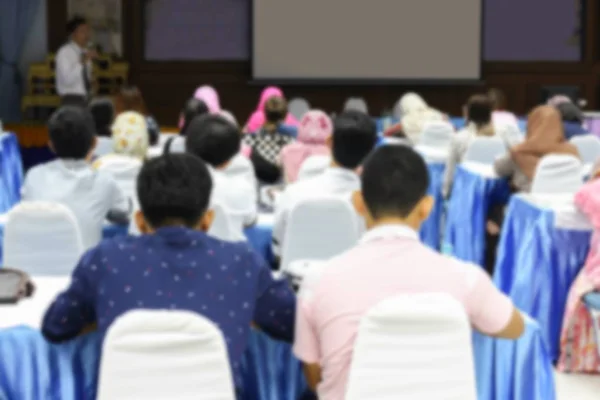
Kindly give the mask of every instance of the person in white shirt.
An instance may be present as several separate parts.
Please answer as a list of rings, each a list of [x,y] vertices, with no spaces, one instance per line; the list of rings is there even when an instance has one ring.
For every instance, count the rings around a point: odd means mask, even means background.
[[[257,193],[255,181],[248,178],[248,174],[230,174],[226,172],[229,166],[239,152],[241,144],[241,135],[239,129],[224,117],[214,114],[206,114],[195,118],[189,123],[186,132],[186,151],[202,159],[209,167],[213,181],[213,190],[211,196],[211,205],[218,204],[236,220],[242,220],[243,227],[251,225],[257,220]]]
[[[59,159],[32,168],[27,174],[22,190],[23,201],[47,201],[59,203],[69,207],[77,218],[85,248],[90,248],[98,244],[102,237],[102,229],[105,218],[120,222],[126,222],[129,215],[130,207],[129,201],[111,176],[100,171],[94,171],[88,162],[92,155],[96,142],[93,119],[88,110],[74,106],[62,106],[50,119],[48,126],[50,138],[50,146]]]
[[[60,97],[61,95],[63,105],[85,105],[91,94],[92,62],[97,56],[96,50],[87,49],[91,36],[91,31],[88,23],[86,19],[79,16],[75,16],[67,23],[67,30],[70,40],[60,48],[56,56],[56,88]]]
[[[333,134],[326,140],[332,151],[332,163],[322,174],[312,178],[295,182],[287,187],[276,204],[275,221],[273,232],[273,253],[280,258],[284,242],[288,216],[293,207],[298,201],[319,196],[341,196],[350,199],[352,193],[360,188],[360,179],[356,171],[361,165],[363,161],[375,146],[377,139],[376,125],[368,115],[356,110],[350,110],[342,113],[334,120]]]

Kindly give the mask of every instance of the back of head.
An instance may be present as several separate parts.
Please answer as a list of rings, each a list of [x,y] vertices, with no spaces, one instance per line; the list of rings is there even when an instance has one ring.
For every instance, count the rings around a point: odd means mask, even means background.
[[[83,17],[79,15],[75,15],[68,21],[66,27],[67,33],[71,40],[81,47],[86,46],[90,38],[90,31],[88,21]]]
[[[175,226],[182,225],[192,228],[196,226],[208,208],[212,185],[210,174],[203,161],[193,155],[182,153],[180,154],[167,154],[147,161],[142,168],[137,178],[137,192],[141,210],[147,223],[155,229],[168,225]]]
[[[344,168],[351,169],[355,169],[360,165],[375,146],[377,139],[376,123],[367,115],[361,112],[353,110],[349,110],[340,114],[334,121],[332,154],[334,159],[337,164]]]
[[[429,177],[427,167],[422,157],[409,147],[390,145],[377,148],[365,161],[361,177],[362,189],[362,194],[369,213],[376,220],[386,218],[405,218],[410,215],[419,202],[425,197],[429,186]]]
[[[95,122],[96,132],[98,136],[111,136],[111,128],[115,115],[115,111],[113,103],[110,98],[98,98],[92,100],[89,106],[89,109]]]
[[[95,130],[93,117],[88,109],[74,106],[65,106],[58,109],[51,117],[48,123],[48,127],[49,135],[53,150],[56,154],[58,158],[81,160],[86,158],[94,146],[95,140]]]
[[[274,124],[278,124],[284,121],[288,113],[286,100],[282,97],[278,96],[274,96],[269,98],[266,102],[264,111],[266,123]]]
[[[569,122],[581,124],[584,120],[583,114],[581,110],[578,106],[571,102],[565,102],[557,105],[556,107],[560,113],[563,121],[565,122]]]
[[[209,113],[209,110],[205,102],[196,98],[190,98],[186,103],[182,112],[183,116],[183,125],[181,129],[180,134],[184,136],[187,134],[187,130],[189,125],[196,117],[204,115]]]
[[[115,99],[115,108],[117,114],[128,111],[134,111],[144,115],[146,115],[147,112],[144,100],[141,91],[135,86],[126,85],[121,87]]]
[[[504,94],[501,90],[496,88],[488,89],[487,96],[491,104],[493,110],[506,110],[506,98]]]
[[[526,136],[528,141],[533,141],[541,143],[544,142],[551,142],[555,143],[564,141],[564,132],[562,124],[561,116],[556,107],[550,106],[538,106],[531,111],[528,117],[527,130]]]
[[[116,119],[112,127],[113,148],[115,153],[143,159],[145,158],[149,145],[149,136],[146,118],[142,115],[136,112],[131,111],[119,114]]]
[[[208,114],[196,118],[189,124],[186,137],[186,151],[200,158],[213,167],[219,167],[224,165],[230,161],[240,151],[241,139],[241,135],[237,127],[220,115]]]
[[[491,123],[492,113],[492,104],[488,97],[484,95],[475,95],[470,97],[467,103],[467,118],[469,122],[474,123],[477,127],[481,127],[487,125]]]

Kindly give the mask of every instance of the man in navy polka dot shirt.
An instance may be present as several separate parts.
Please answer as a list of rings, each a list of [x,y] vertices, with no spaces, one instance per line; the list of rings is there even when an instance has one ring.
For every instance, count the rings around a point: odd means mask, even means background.
[[[70,287],[55,300],[45,315],[42,330],[47,340],[59,342],[75,338],[87,325],[95,323],[103,334],[115,319],[130,310],[140,308],[189,310],[203,315],[218,325],[225,339],[237,388],[241,388],[240,362],[247,343],[248,334],[252,321],[265,332],[279,339],[293,341],[296,299],[287,282],[274,280],[264,261],[245,243],[228,243],[211,238],[205,233],[212,221],[213,215],[208,206],[212,184],[209,172],[200,159],[188,154],[173,154],[147,161],[139,174],[137,186],[141,210],[135,218],[143,236],[118,238],[105,241],[84,255],[74,270]]]

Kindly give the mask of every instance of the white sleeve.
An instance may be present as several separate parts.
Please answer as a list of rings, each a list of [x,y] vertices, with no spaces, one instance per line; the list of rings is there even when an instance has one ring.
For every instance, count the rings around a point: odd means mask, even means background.
[[[113,179],[110,179],[110,185],[111,189],[110,204],[109,210],[113,212],[130,214],[131,210],[130,202],[128,198],[123,191]]]
[[[247,210],[248,210],[244,217],[244,225],[247,226],[253,225],[256,221],[258,216],[257,205],[258,200],[257,199],[257,192],[252,184],[247,184],[247,202],[248,206]]]
[[[288,189],[284,191],[276,205],[274,224],[272,236],[272,248],[273,252],[276,256],[281,257],[283,247],[285,232],[287,225],[287,220],[290,209],[291,196],[288,187]]]
[[[56,73],[62,83],[67,86],[72,86],[82,79],[82,69],[83,67],[80,58],[72,48],[66,47],[59,51],[56,57]]]

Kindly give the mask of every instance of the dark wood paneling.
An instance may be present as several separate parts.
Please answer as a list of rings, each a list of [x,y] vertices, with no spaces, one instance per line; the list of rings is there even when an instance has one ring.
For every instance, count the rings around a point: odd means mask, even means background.
[[[312,106],[338,112],[347,96],[363,96],[369,104],[371,113],[376,114],[391,108],[402,93],[411,90],[419,92],[434,106],[452,114],[458,115],[465,100],[472,94],[490,87],[497,87],[505,91],[511,109],[523,114],[539,102],[540,89],[544,86],[555,85],[575,85],[580,87],[582,95],[588,102],[588,108],[596,109],[600,104],[598,94],[598,81],[600,74],[600,7],[597,0],[586,0],[584,57],[581,62],[484,62],[483,67],[483,86],[403,86],[398,85],[378,86],[351,85],[337,86],[327,85],[281,86],[288,97],[300,95],[308,99]],[[197,86],[210,83],[220,92],[223,106],[238,116],[241,122],[255,107],[261,87],[250,84],[250,62],[150,62],[144,60],[143,0],[123,0],[125,58],[130,64],[130,81],[142,89],[149,108],[163,125],[175,125],[181,107]],[[49,40],[51,49],[57,48],[64,40],[64,27],[66,20],[66,0],[48,0]]]

